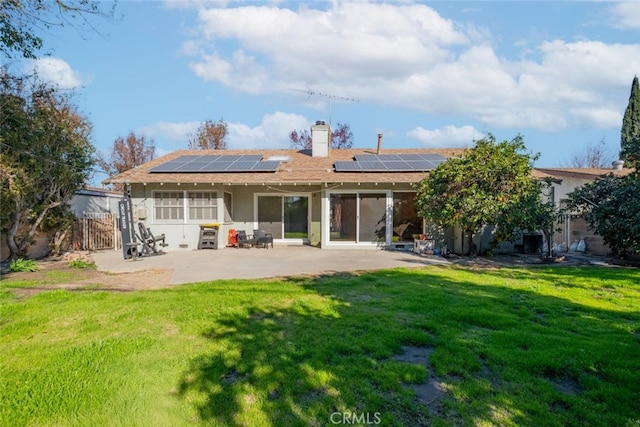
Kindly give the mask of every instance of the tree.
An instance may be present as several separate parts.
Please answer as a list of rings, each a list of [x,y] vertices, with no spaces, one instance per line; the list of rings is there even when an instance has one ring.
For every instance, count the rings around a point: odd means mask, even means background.
[[[553,236],[556,231],[561,231],[557,228],[564,220],[564,210],[556,206],[554,201],[550,196],[552,191],[552,181],[548,179],[535,181],[538,190],[526,192],[519,203],[513,204],[502,213],[501,220],[496,226],[494,237],[494,244],[501,241],[514,241],[521,238],[523,230],[528,231],[535,231],[539,230],[544,234],[546,246],[545,250],[547,259],[553,258]]]
[[[63,26],[71,21],[69,19],[81,20],[83,24],[88,24],[87,16],[93,15],[112,16],[115,8],[115,1],[109,12],[105,12],[100,8],[104,5],[101,1],[84,0],[1,0],[0,4],[0,52],[10,58],[14,52],[26,58],[37,58],[37,52],[43,47],[43,41],[41,37],[36,35],[36,31],[44,27],[48,29],[54,26]]]
[[[338,123],[336,129],[331,132],[331,148],[338,149],[347,149],[353,147],[353,134],[348,124]],[[307,129],[299,131],[294,129],[289,135],[292,149],[303,150],[310,150],[312,147],[312,135]]]
[[[189,149],[212,150],[222,150],[227,149],[226,137],[228,132],[228,124],[221,118],[218,122],[214,122],[211,120],[207,120],[200,125],[195,135],[191,135],[189,139]]]
[[[442,228],[460,226],[468,238],[468,248],[472,248],[472,236],[487,225],[507,226],[512,229],[517,226],[523,229],[533,226],[529,224],[518,224],[527,218],[514,218],[511,214],[518,211],[528,202],[540,199],[540,185],[531,177],[532,163],[537,157],[524,153],[525,147],[522,137],[518,136],[511,141],[496,143],[494,135],[488,134],[485,138],[475,142],[475,147],[467,151],[460,157],[448,159],[427,175],[417,186],[416,208],[423,217]],[[494,245],[501,239],[510,238],[504,233],[494,236]]]
[[[603,138],[599,143],[587,145],[581,152],[573,156],[570,167],[577,168],[610,168],[614,160],[617,160],[614,155],[606,146],[606,140]]]
[[[138,135],[130,131],[126,138],[118,137],[114,142],[109,160],[101,154],[98,155],[98,165],[105,171],[110,178],[117,174],[134,168],[151,160],[155,157],[155,144],[153,139],[148,139],[143,135]],[[121,189],[121,185],[114,185],[117,190]]]
[[[636,75],[633,80],[628,104],[623,117],[621,132],[621,151],[620,155],[621,159],[631,165],[636,165],[640,163],[640,86]]]
[[[637,172],[623,177],[617,177],[612,174],[599,178],[574,190],[569,196],[567,207],[577,213],[583,214],[590,228],[600,235],[613,252],[622,256],[640,253],[640,192],[640,174]]]
[[[89,140],[92,127],[87,118],[80,114],[72,103],[69,95],[61,95],[51,88],[37,81],[14,77],[3,71],[0,78],[0,224],[6,233],[6,240],[10,253],[9,258],[14,259],[23,254],[31,243],[34,236],[45,220],[50,219],[55,211],[65,207],[77,190],[81,188],[90,176],[93,164],[93,148]]]

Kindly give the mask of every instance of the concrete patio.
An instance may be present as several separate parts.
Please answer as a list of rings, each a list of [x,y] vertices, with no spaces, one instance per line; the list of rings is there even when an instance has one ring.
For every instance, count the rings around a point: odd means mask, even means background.
[[[277,246],[273,249],[253,248],[227,248],[219,250],[210,250],[178,251],[154,256],[139,258],[135,261],[123,259],[122,251],[100,251],[92,254],[98,270],[111,273],[133,272],[156,269],[168,269],[173,271],[170,284],[180,284],[223,279],[245,279],[303,275],[333,274],[338,273],[401,267],[413,268],[448,263],[444,258],[431,256],[420,256],[411,252],[378,250],[342,250],[338,249],[324,250],[308,246]]]

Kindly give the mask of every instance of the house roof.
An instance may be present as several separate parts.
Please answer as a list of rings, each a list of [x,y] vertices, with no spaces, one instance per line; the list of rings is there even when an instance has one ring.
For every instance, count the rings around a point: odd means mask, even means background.
[[[273,184],[300,183],[311,184],[340,182],[341,183],[413,183],[421,181],[425,177],[425,172],[394,172],[390,171],[378,172],[335,172],[334,161],[350,161],[357,155],[376,154],[376,149],[332,149],[328,157],[312,157],[310,150],[300,150],[280,149],[277,150],[179,150],[158,158],[104,181],[106,183],[212,183],[235,184]],[[184,155],[262,155],[263,159],[274,158],[288,158],[288,161],[282,161],[276,172],[215,172],[201,173],[149,172],[154,168]],[[531,172],[532,177],[538,179],[550,178],[556,180],[564,178],[575,178],[591,180],[612,173],[617,176],[623,176],[631,173],[632,169],[614,170],[610,169],[568,168],[534,168]],[[447,158],[461,156],[466,149],[444,148],[432,149],[384,149],[381,154],[437,154]]]
[[[413,183],[423,180],[425,172],[334,172],[334,162],[351,160],[357,155],[376,154],[376,149],[332,149],[329,157],[312,157],[310,150],[282,150],[214,150],[181,150],[163,156],[106,180],[105,183],[219,183],[242,184],[283,183],[309,183],[314,184],[332,182],[356,183],[354,182],[378,182]],[[207,155],[263,155],[264,160],[273,157],[286,157],[290,160],[281,163],[276,172],[254,172],[178,173],[167,173],[149,172],[153,168],[185,155]],[[437,154],[447,158],[461,156],[465,149],[384,149],[381,154]]]
[[[620,169],[592,168],[536,168],[537,172],[553,178],[573,178],[591,180],[601,176],[612,174],[615,176],[625,176],[632,173],[633,169],[626,168]]]

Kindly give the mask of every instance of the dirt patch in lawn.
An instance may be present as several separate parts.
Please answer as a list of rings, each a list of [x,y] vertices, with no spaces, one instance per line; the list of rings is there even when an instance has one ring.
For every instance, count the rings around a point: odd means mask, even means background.
[[[403,346],[401,354],[394,356],[395,361],[422,365],[427,367],[428,375],[427,380],[421,384],[405,384],[405,387],[409,388],[414,391],[417,401],[426,406],[431,414],[436,414],[440,412],[442,408],[442,400],[446,397],[448,390],[448,385],[437,377],[434,372],[434,369],[430,361],[430,355],[436,350],[432,347]]]
[[[93,268],[74,268],[69,266],[69,262],[60,258],[49,258],[38,262],[38,271],[32,272],[15,272],[3,273],[1,278],[3,282],[8,281],[15,282],[16,286],[6,286],[20,296],[27,296],[54,289],[64,289],[74,291],[89,291],[102,290],[118,292],[124,292],[164,288],[169,286],[174,271],[170,269],[153,269],[129,273],[121,273],[115,274],[98,271]]]

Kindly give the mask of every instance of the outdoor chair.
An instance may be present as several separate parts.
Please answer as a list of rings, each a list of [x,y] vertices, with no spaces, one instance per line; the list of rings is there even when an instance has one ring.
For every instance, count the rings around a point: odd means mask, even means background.
[[[237,235],[237,247],[239,248],[244,246],[245,247],[249,247],[249,248],[255,245],[256,245],[256,239],[251,235],[247,235],[245,231],[243,230],[238,230]]]
[[[262,246],[267,249],[268,249],[270,244],[272,249],[273,247],[273,237],[271,233],[267,233],[263,230],[259,230],[255,229],[253,230],[254,234],[254,238],[256,241],[256,246]]]
[[[169,245],[165,242],[165,235],[163,234],[156,236],[154,236],[150,229],[145,227],[145,226],[142,222],[138,222],[138,227],[140,233],[138,237],[142,245],[142,254],[145,255],[159,254],[162,253],[162,248]],[[158,245],[160,249],[157,247]]]

